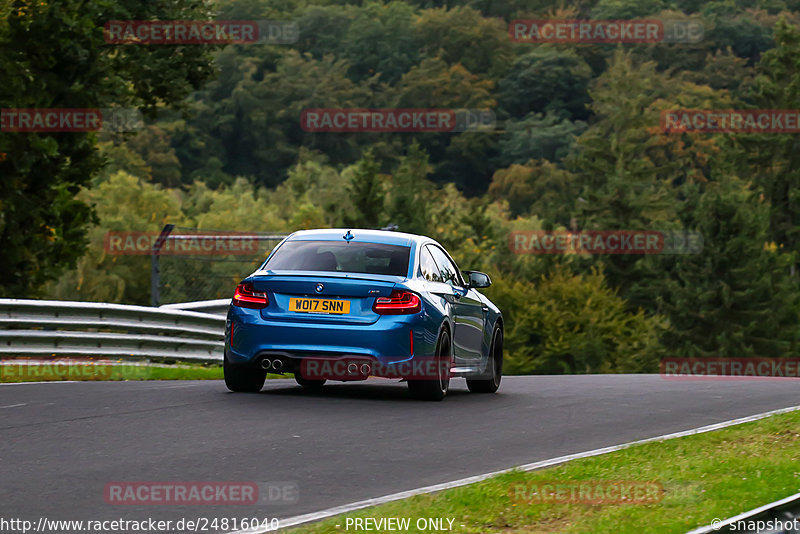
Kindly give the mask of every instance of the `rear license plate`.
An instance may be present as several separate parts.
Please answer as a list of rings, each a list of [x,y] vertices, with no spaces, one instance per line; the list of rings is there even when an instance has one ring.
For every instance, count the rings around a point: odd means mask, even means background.
[[[350,310],[350,300],[344,300],[321,299],[301,298],[290,298],[289,307],[289,311],[305,313],[319,313],[342,314],[348,314]]]

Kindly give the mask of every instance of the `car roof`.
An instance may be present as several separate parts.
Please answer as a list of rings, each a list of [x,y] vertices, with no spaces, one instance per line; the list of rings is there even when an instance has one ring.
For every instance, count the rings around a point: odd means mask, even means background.
[[[420,244],[434,241],[428,237],[393,231],[361,229],[355,228],[351,229],[343,228],[337,229],[321,229],[297,231],[286,238],[286,241],[303,241],[312,240],[335,241],[344,241],[343,236],[349,231],[353,237],[352,242],[363,242],[410,246],[415,243]]]

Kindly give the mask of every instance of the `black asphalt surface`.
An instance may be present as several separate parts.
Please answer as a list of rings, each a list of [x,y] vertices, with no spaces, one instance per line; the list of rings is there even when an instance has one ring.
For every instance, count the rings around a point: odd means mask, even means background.
[[[591,375],[573,376],[505,377],[497,395],[470,395],[463,380],[455,380],[450,394],[441,404],[409,399],[405,385],[376,378],[366,383],[329,385],[321,394],[307,394],[291,380],[269,380],[260,394],[229,394],[221,381],[112,382],[0,385],[0,517],[30,519],[172,519],[206,517],[290,517],[353,502],[556,457],[688,429],[800,404],[800,381],[674,381],[654,375]],[[135,506],[107,504],[103,496],[105,484],[126,481],[190,482],[226,481],[297,484],[297,501],[234,506]]]

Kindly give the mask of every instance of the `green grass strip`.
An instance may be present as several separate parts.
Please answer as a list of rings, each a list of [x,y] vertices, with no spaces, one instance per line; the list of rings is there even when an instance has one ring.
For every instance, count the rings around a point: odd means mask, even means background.
[[[453,532],[469,534],[565,533],[680,533],[709,524],[713,518],[724,519],[800,492],[800,412],[790,412],[712,432],[634,446],[599,456],[575,460],[559,466],[530,472],[513,471],[475,484],[411,498],[353,512],[290,530],[294,533],[325,533],[366,532],[347,527],[347,518],[410,518],[411,529],[402,531],[379,528],[367,532],[424,532],[414,525],[419,518],[453,518]],[[632,499],[611,503],[609,484],[615,481],[638,481],[651,488],[655,483],[660,489],[658,500]],[[573,494],[569,487],[592,488],[607,498],[603,503],[582,502],[579,490]],[[561,482],[563,491],[559,494],[542,486],[546,483]],[[518,493],[521,484],[525,491]]]

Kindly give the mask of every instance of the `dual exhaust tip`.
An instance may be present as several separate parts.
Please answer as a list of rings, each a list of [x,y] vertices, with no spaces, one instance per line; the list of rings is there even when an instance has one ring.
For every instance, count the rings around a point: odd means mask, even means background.
[[[260,361],[261,368],[265,370],[270,370],[279,371],[283,369],[285,363],[280,359],[271,360],[266,358]],[[349,374],[354,375],[360,373],[363,375],[369,375],[372,369],[370,364],[366,363],[359,365],[356,363],[350,363],[347,369]]]
[[[282,360],[278,359],[272,360],[272,361],[266,358],[260,361],[260,365],[262,369],[267,370],[272,370],[279,371],[283,368],[284,364]]]
[[[369,375],[371,371],[371,366],[368,364],[362,364],[359,368],[359,365],[355,363],[350,363],[348,366],[348,373],[353,375],[359,373],[359,369],[362,375]]]

